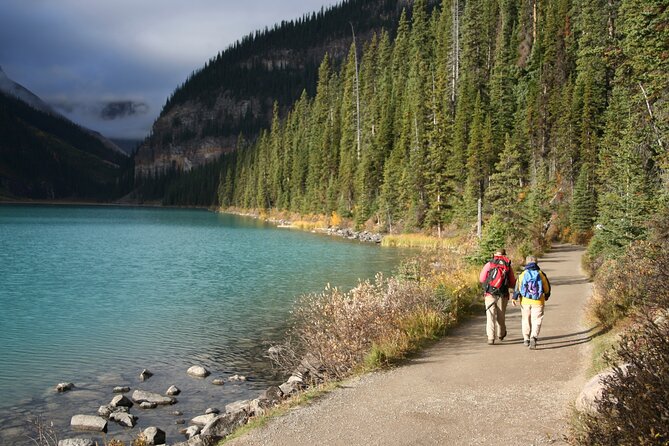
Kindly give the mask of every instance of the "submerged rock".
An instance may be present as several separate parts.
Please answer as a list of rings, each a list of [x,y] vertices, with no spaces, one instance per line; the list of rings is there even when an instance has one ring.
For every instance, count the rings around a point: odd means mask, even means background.
[[[156,402],[142,401],[144,402],[140,403],[140,408],[143,409],[153,409],[157,407],[158,406]]]
[[[247,379],[245,376],[237,374],[236,374],[229,377],[228,380],[232,382],[243,382],[247,380]]]
[[[143,369],[139,376],[140,380],[143,381],[144,381],[153,376],[153,373],[151,372],[147,369]]]
[[[113,388],[113,393],[126,393],[130,391],[130,387],[126,386],[118,386]]]
[[[60,383],[56,385],[56,391],[60,393],[72,390],[75,387],[73,383]]]
[[[221,386],[225,384],[225,380],[224,379],[219,377],[212,380],[212,384],[216,385],[220,385]]]

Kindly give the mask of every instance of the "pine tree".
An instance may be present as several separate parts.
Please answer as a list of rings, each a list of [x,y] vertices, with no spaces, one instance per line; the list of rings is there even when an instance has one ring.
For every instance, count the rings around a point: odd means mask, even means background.
[[[571,208],[570,221],[572,230],[579,234],[585,234],[592,230],[594,221],[596,217],[596,199],[594,191],[593,170],[589,164],[585,163],[581,167],[574,189]]]

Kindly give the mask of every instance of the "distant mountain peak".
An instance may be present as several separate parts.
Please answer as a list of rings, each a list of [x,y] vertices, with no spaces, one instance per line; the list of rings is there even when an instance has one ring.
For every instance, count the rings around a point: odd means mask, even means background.
[[[22,101],[35,109],[72,122],[66,117],[56,111],[38,96],[25,87],[9,78],[0,65],[0,91],[10,96]],[[96,131],[87,128],[77,124],[83,131],[87,132],[99,140],[109,149],[127,156],[127,153],[115,144]]]
[[[21,100],[36,109],[53,115],[61,116],[40,98],[25,87],[9,78],[0,65],[0,90],[6,94]]]

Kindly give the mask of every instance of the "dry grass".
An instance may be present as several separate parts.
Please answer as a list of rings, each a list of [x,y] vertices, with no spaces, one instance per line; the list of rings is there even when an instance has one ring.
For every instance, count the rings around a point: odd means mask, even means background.
[[[287,371],[293,366],[292,362],[308,352],[314,355],[323,363],[330,378],[341,379],[359,371],[377,367],[400,359],[419,348],[426,342],[442,336],[448,327],[458,321],[464,309],[469,308],[479,295],[477,272],[463,262],[451,258],[422,256],[422,260],[411,261],[396,278],[386,279],[379,274],[374,281],[365,281],[349,292],[334,288],[328,287],[321,293],[303,296],[297,303],[294,312],[294,326],[290,334],[291,343],[282,349],[291,356],[281,364]]]

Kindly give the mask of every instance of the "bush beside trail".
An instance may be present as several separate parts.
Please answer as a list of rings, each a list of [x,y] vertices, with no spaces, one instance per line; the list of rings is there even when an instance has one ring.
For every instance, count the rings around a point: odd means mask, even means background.
[[[666,286],[669,281],[669,258],[666,254],[669,247],[668,241],[637,241],[628,248],[623,256],[605,261],[600,267],[595,278],[593,298],[590,304],[590,312],[601,325],[608,328],[623,325],[628,327],[620,335],[614,348],[604,355],[605,360],[613,369],[613,373],[602,379],[604,386],[601,397],[596,401],[598,412],[594,414],[579,414],[575,424],[577,444],[585,445],[619,444],[624,445],[648,445],[652,444],[669,445],[669,293]]]
[[[402,358],[419,347],[425,342],[440,337],[450,325],[457,321],[464,310],[472,306],[480,294],[476,270],[462,262],[453,259],[432,257],[428,260],[412,261],[402,267],[397,277],[387,278],[378,275],[375,280],[362,282],[349,292],[327,287],[322,293],[307,295],[298,300],[294,312],[294,326],[289,335],[290,340],[281,350],[280,365],[287,370],[292,369],[299,358],[308,353],[316,356],[323,365],[329,378],[340,379],[362,370],[373,368]]]

